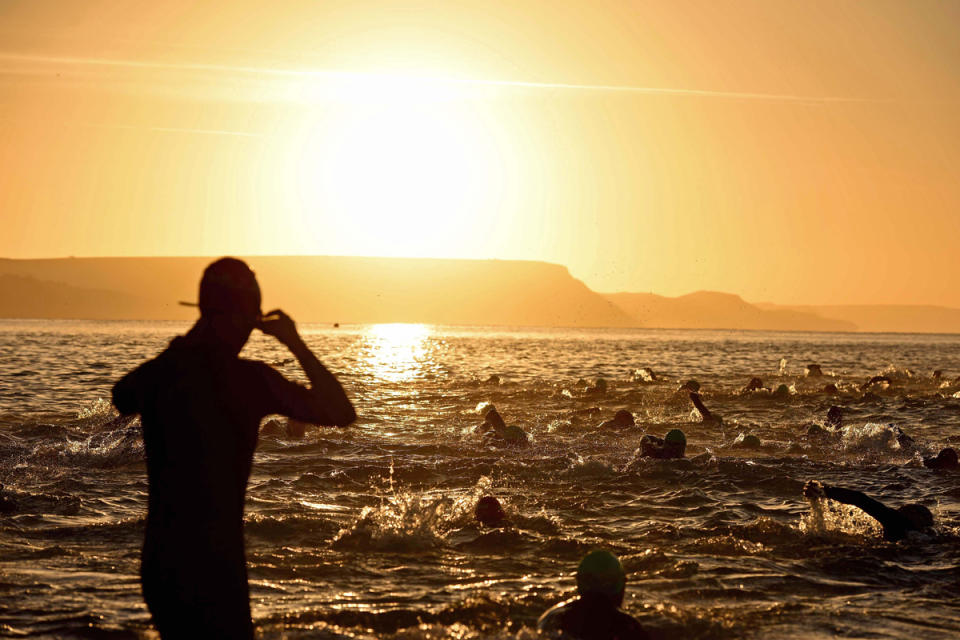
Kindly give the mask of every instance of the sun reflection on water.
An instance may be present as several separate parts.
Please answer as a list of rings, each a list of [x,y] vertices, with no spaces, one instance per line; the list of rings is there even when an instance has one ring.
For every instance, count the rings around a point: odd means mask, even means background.
[[[372,325],[366,333],[363,353],[367,365],[373,375],[384,380],[396,382],[409,380],[418,376],[424,367],[426,361],[429,357],[427,353],[427,339],[432,332],[428,325],[418,324],[392,323]]]

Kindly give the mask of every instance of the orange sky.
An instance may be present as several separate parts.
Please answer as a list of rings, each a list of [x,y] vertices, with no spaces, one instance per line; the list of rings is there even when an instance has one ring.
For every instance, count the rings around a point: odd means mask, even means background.
[[[5,1],[0,14],[0,257],[137,255],[322,254],[534,259],[562,263],[596,291],[652,291],[670,296],[704,288],[739,293],[749,300],[788,303],[928,303],[960,306],[956,244],[960,229],[960,72],[960,3],[808,1],[510,2],[251,2]]]

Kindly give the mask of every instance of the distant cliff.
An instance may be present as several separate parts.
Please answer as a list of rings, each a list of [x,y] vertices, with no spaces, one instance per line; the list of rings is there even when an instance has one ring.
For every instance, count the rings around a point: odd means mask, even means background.
[[[263,310],[281,306],[299,321],[358,323],[417,322],[441,324],[594,327],[627,327],[636,324],[629,315],[573,278],[564,266],[537,262],[340,257],[290,257],[245,257],[258,276],[264,295]],[[36,260],[0,260],[0,317],[123,319],[188,319],[196,317],[196,310],[177,305],[178,300],[195,301],[200,274],[211,258],[79,258]]]
[[[874,332],[960,333],[960,309],[928,305],[839,305],[819,306],[815,305],[793,306],[785,306],[769,304],[757,304],[758,307],[771,310],[786,310],[807,313],[813,313],[826,317],[834,318],[854,324],[859,331]]]
[[[638,326],[674,328],[768,330],[779,331],[853,331],[858,328],[855,324],[847,321],[823,317],[815,313],[781,309],[764,310],[746,302],[736,295],[716,292],[698,292],[673,298],[646,293],[626,293],[606,294],[605,298],[617,305],[637,320]]]
[[[264,294],[263,310],[281,306],[299,321],[355,323],[408,322],[461,325],[756,329],[760,330],[941,332],[960,333],[960,309],[929,306],[785,306],[749,303],[734,294],[699,292],[673,298],[646,293],[599,294],[589,289],[560,265],[528,261],[276,256],[245,258],[258,275]],[[201,272],[212,259],[207,257],[173,257],[165,258],[78,258],[35,260],[0,259],[0,318],[176,319],[187,320],[197,317],[196,309],[180,306],[177,301],[195,301]]]

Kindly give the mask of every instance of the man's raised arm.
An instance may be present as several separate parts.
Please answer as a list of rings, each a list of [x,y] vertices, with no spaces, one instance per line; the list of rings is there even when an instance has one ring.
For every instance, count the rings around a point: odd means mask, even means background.
[[[326,369],[300,337],[293,320],[281,310],[275,310],[265,315],[259,326],[264,333],[275,337],[293,353],[310,381],[311,387],[307,390],[309,407],[291,407],[292,417],[311,422],[325,425],[345,427],[356,420],[356,414],[353,406],[336,377]]]

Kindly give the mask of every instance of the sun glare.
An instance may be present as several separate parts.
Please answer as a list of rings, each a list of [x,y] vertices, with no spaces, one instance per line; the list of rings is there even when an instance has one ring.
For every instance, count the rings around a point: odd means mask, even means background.
[[[398,382],[414,378],[422,367],[426,354],[426,340],[431,330],[427,325],[419,324],[392,323],[372,325],[365,336],[365,353],[368,367],[373,374],[387,381]]]
[[[395,256],[457,256],[486,225],[485,219],[495,207],[502,182],[502,164],[489,124],[466,97],[456,93],[457,87],[377,76],[323,84],[324,96],[336,98],[295,135],[291,143],[304,230],[319,237],[334,233],[345,246],[362,247],[368,255]],[[306,94],[306,103],[314,103],[315,94]]]

